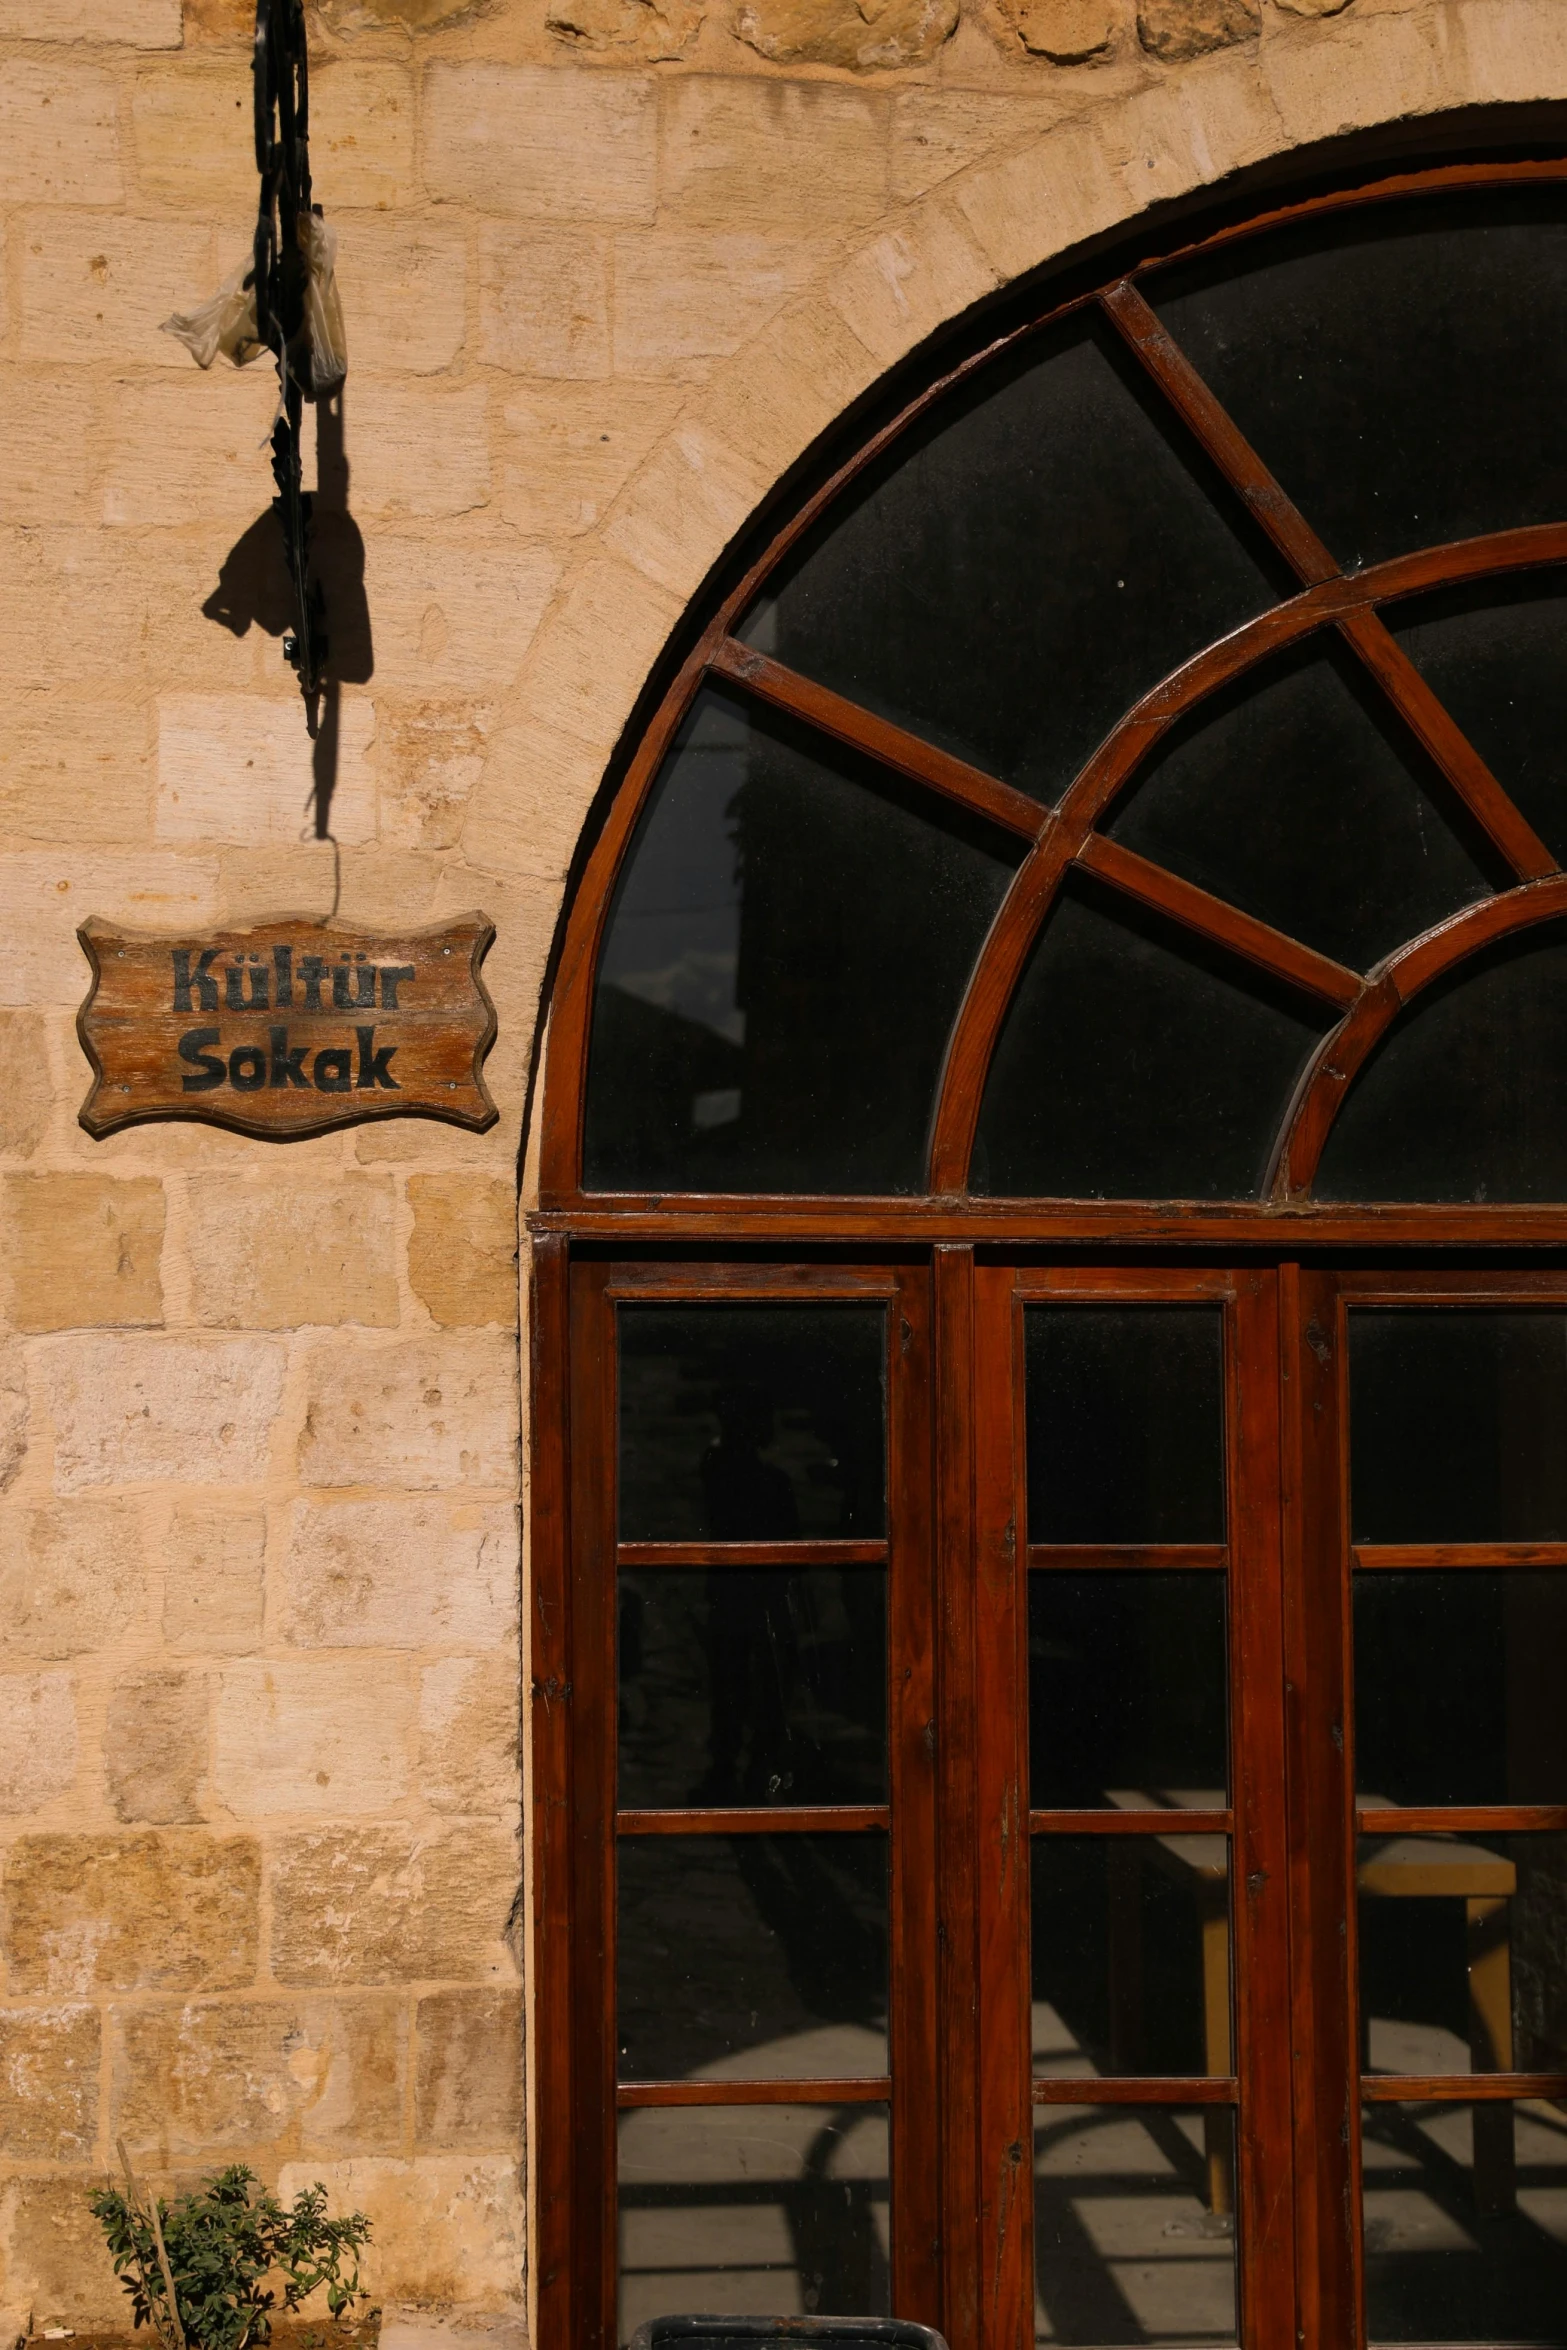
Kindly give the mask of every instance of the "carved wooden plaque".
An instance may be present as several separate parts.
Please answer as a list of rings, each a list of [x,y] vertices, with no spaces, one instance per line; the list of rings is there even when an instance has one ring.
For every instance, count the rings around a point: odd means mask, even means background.
[[[92,986],[78,1017],[78,1035],[96,1076],[79,1118],[95,1137],[150,1119],[196,1119],[264,1138],[286,1139],[375,1118],[413,1114],[484,1130],[498,1115],[480,1068],[496,1033],[495,1011],[478,972],[495,932],[486,916],[475,912],[437,926],[381,934],[344,923],[281,918],[219,932],[154,936],[91,919],[77,933],[94,971]]]

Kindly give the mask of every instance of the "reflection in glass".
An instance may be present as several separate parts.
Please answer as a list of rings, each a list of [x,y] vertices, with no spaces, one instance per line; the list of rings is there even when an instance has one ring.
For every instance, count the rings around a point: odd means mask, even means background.
[[[1067,1573],[1051,1569],[1031,1572],[1028,1589],[1030,1802],[1033,1808],[1223,1807],[1227,1800],[1227,1673],[1224,1576],[1218,1572],[1170,1573],[1158,1571]]]
[[[1182,930],[1072,875],[1047,920],[1002,1027],[983,1098],[971,1175],[971,1189],[991,1195],[1085,1198],[1247,1198],[1260,1193],[1275,1135],[1299,1072],[1330,1022],[1330,1015]]]
[[[1274,600],[1272,559],[1219,479],[1156,401],[1111,331],[1082,316],[1028,340],[941,401],[929,422],[911,431],[841,500],[752,612],[741,632],[751,644],[1042,799],[1053,800],[1128,703],[1189,656]]]
[[[1557,856],[1567,862],[1567,574],[1556,570],[1511,580],[1477,582],[1388,607],[1384,616],[1404,649],[1531,824]]]
[[[685,721],[640,822],[612,907],[599,965],[586,1102],[585,1180],[590,1188],[863,1192],[920,1190],[936,1083],[963,988],[1022,850],[954,806],[775,714],[704,688]]]
[[[1234,2343],[1238,2335],[1234,2218],[1214,2208],[1211,2182],[1215,2161],[1233,2177],[1234,2124],[1231,2108],[1050,2106],[1035,2107],[1035,2334],[1040,2343],[1095,2345]]]
[[[621,1836],[618,1840],[618,2042],[620,2079],[857,2077],[887,2070],[887,1839],[882,1833]]]
[[[1371,2342],[1561,2344],[1567,2341],[1567,2115],[1555,2104],[1526,2100],[1515,2105],[1377,2104],[1363,2109],[1362,2152],[1367,2330]]]
[[[626,1808],[662,1806],[863,1803],[886,1801],[886,1585],[884,1568],[622,1572],[619,1581],[619,1804]]]
[[[1567,1527],[1567,1314],[1550,1310],[1446,1308],[1350,1311],[1351,1520],[1355,1542],[1371,1544],[1561,1539]]]
[[[1224,1537],[1222,1313],[1218,1306],[1071,1306],[1031,1306],[1025,1313],[1029,1541],[1085,1543],[1223,1542]]]
[[[1035,1836],[1032,1840],[1032,1931],[1033,2067],[1036,2078],[1123,2075],[1227,2076],[1232,2072],[1228,1844],[1224,1836],[1174,1833],[1166,1836]]]
[[[885,1525],[884,1361],[885,1321],[881,1306],[827,1304],[627,1306],[619,1310],[620,1536],[625,1541],[766,1541],[879,1536]]]
[[[1311,643],[1245,677],[1220,697],[1205,701],[1161,743],[1106,829],[1118,842],[1358,971],[1491,889],[1484,844],[1445,784],[1350,654]]]
[[[1567,1060],[1567,925],[1539,924],[1456,966],[1402,1011],[1349,1089],[1326,1143],[1313,1191],[1323,1199],[1387,1199],[1436,1202],[1556,1201],[1567,1197],[1567,1096],[1558,1077]]]
[[[684,2312],[881,2315],[890,2313],[889,2136],[885,2104],[645,2109],[624,2113],[619,2122],[619,2341],[625,2344],[639,2325],[658,2315]]]
[[[1567,1837],[1555,1834],[1361,1837],[1357,1849],[1361,2035],[1364,2067],[1373,2072],[1430,2075],[1517,2071],[1567,2071]]]
[[[1556,327],[1567,300],[1567,206],[1556,191],[1519,190],[1370,207],[1270,233],[1154,277],[1147,291],[1163,320],[1245,435],[1347,570],[1407,550],[1554,518],[1567,511],[1567,446],[1550,421],[1567,406],[1567,346]]]
[[[1404,1805],[1567,1802],[1567,1574],[1547,1570],[1467,1571],[1367,1572],[1354,1577],[1355,1773],[1359,1800]]]

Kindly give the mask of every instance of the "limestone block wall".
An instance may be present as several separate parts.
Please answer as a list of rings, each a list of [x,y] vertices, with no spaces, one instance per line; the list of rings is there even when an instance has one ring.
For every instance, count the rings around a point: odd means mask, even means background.
[[[316,190],[337,230],[352,364],[342,414],[347,506],[362,537],[370,641],[343,696],[331,842],[309,839],[312,766],[266,567],[268,372],[200,374],[157,322],[205,295],[246,249],[252,210],[247,0],[0,0],[0,1265],[0,2314],[92,2321],[118,2306],[82,2200],[122,2135],[149,2176],[180,2179],[235,2158],[288,2187],[318,2175],[378,2222],[371,2280],[387,2299],[515,2318],[526,2307],[525,1916],[520,1787],[518,1165],[539,991],[574,840],[631,704],[687,598],[769,485],[859,392],[935,328],[1002,283],[1160,200],[1343,130],[1470,105],[1567,97],[1567,11],[1558,0],[323,0],[313,21]],[[74,1115],[88,1080],[72,1024],[87,979],[74,925],[90,914],[164,930],[287,910],[407,923],[480,906],[495,919],[497,1129],[480,1139],[405,1120],[279,1149],[176,1125],[90,1142]]]

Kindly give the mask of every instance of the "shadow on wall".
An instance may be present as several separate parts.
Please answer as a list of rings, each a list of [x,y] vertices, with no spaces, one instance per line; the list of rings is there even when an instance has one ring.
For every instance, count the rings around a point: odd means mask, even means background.
[[[317,484],[312,503],[312,572],[322,591],[328,640],[326,677],[313,753],[314,832],[317,839],[331,838],[331,802],[337,779],[341,686],[369,682],[374,664],[372,632],[364,581],[364,543],[349,509],[349,477],[343,391],[316,402]],[[204,615],[242,637],[253,624],[278,639],[295,627],[296,619],[279,524],[270,504],[236,541],[221,565],[217,586],[202,607]]]

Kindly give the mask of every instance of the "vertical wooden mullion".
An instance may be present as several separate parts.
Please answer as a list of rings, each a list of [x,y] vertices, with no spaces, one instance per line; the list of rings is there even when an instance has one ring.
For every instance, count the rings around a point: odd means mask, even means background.
[[[1238,2084],[1238,2277],[1243,2339],[1251,2350],[1291,2350],[1295,2334],[1294,2236],[1292,2207],[1288,1845],[1284,1801],[1282,1545],[1279,1427],[1277,1278],[1271,1271],[1254,1270],[1238,1277],[1227,1362],[1230,1581],[1231,1798],[1236,1818],[1230,1862]]]
[[[567,1482],[567,1399],[569,1392],[569,1257],[565,1237],[547,1234],[533,1243],[530,1297],[531,1322],[528,1660],[534,1928],[531,1941],[530,2150],[536,2202],[532,2313],[539,2350],[568,2350],[574,2339],[574,2203],[571,2153],[573,1941],[570,1720],[569,1521]]]

